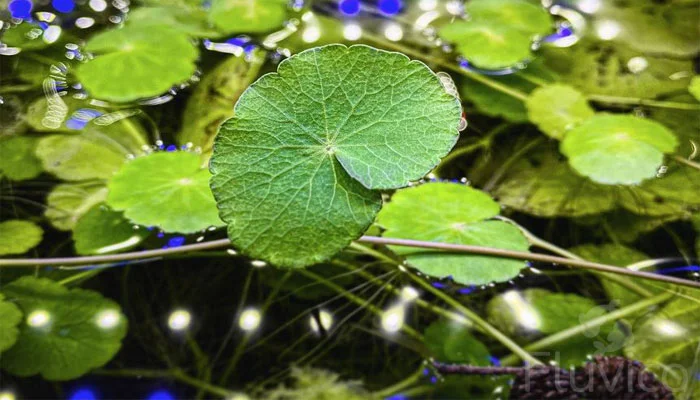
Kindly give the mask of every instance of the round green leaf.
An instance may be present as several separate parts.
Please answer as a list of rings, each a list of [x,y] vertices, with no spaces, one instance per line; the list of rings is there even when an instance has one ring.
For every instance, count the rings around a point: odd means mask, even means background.
[[[37,138],[29,136],[15,136],[2,139],[0,139],[0,175],[4,175],[10,179],[18,181],[30,179],[37,177],[42,171],[42,167],[40,162],[36,157],[34,153],[37,141]]]
[[[149,235],[150,231],[136,227],[125,218],[121,212],[114,211],[103,205],[96,205],[78,220],[73,232],[76,252],[83,255],[96,254],[105,254],[125,251],[138,245]]]
[[[387,189],[401,187],[426,175],[451,148],[457,139],[460,114],[459,102],[444,90],[437,76],[422,63],[410,60],[402,54],[385,52],[365,46],[330,45],[304,51],[282,62],[277,73],[265,75],[245,91],[235,107],[234,117],[223,124],[216,139],[211,166],[213,174],[211,185],[232,242],[246,254],[283,266],[300,267],[326,260],[361,235],[372,222],[381,205],[380,193],[369,189]]]
[[[584,95],[570,86],[557,84],[540,87],[531,93],[526,101],[526,105],[529,119],[540,128],[542,132],[553,138],[561,140],[568,130],[585,120],[591,117],[595,114],[594,110],[590,107]]]
[[[47,197],[47,207],[45,215],[52,225],[59,230],[71,230],[82,216],[94,206],[104,201],[107,195],[107,188],[103,183],[87,182],[77,182],[77,183],[58,184]]]
[[[4,295],[0,292],[0,353],[1,353],[11,347],[16,342],[19,331],[18,326],[22,319],[22,313],[16,305],[10,302],[4,301]]]
[[[261,0],[251,1],[229,0],[213,0],[211,4],[210,13],[210,19],[219,30],[225,33],[259,33],[266,32],[281,27],[286,18],[288,4],[288,0]]]
[[[532,41],[531,37],[515,28],[503,25],[473,21],[466,21],[460,20],[447,25],[440,29],[440,36],[445,40],[454,43],[458,52],[464,56],[468,61],[478,67],[488,69],[499,69],[513,66],[526,61],[531,57],[531,47]]]
[[[467,7],[467,11],[471,20],[479,22],[487,22],[494,25],[508,26],[530,35],[543,35],[549,33],[553,28],[552,19],[549,13],[542,7],[523,0],[475,0],[468,3]]]
[[[567,133],[561,144],[560,150],[569,158],[570,165],[579,173],[590,178],[594,181],[605,184],[637,184],[646,179],[654,177],[663,162],[663,154],[672,152],[676,147],[678,142],[673,133],[657,122],[627,115],[604,115],[600,114],[588,119]]]
[[[210,26],[205,10],[195,8],[171,6],[164,6],[160,7],[154,6],[138,7],[129,13],[127,23],[130,26],[159,26],[172,28],[194,37],[217,37],[222,36],[222,32]]]
[[[503,177],[499,186],[495,189],[494,194],[501,204],[522,212],[541,217],[577,217],[605,212],[614,209],[618,195],[613,187],[597,184],[584,177],[578,176],[556,150],[548,146],[538,148],[521,157]]]
[[[118,305],[112,301],[104,298],[97,292],[79,289],[70,290],[54,281],[45,278],[23,277],[3,287],[3,292],[8,299],[16,303],[25,314],[25,321],[20,327],[20,334],[15,345],[3,354],[2,368],[12,374],[23,377],[38,374],[49,380],[67,380],[76,378],[108,362],[120,349],[122,340],[127,333],[127,322]]]
[[[89,39],[85,49],[96,57],[77,68],[76,75],[84,87],[93,97],[118,102],[127,102],[164,93],[174,85],[187,81],[195,71],[195,61],[199,53],[187,36],[183,33],[167,27],[134,25],[119,29],[109,30],[98,34]]]
[[[201,160],[197,154],[183,151],[176,152],[160,152],[137,158],[125,164],[109,182],[109,192],[106,203],[115,210],[124,211],[124,215],[133,223],[146,226],[156,226],[168,232],[192,233],[213,226],[221,225],[214,199],[208,185],[210,173],[201,167]]]
[[[433,323],[424,331],[424,342],[435,359],[445,362],[462,363],[479,366],[485,366],[490,365],[490,354],[485,345],[474,337],[469,330],[462,325],[458,325],[448,321],[442,320]]]
[[[23,254],[37,245],[41,242],[43,234],[43,230],[38,226],[32,222],[23,220],[7,220],[0,223],[0,236],[3,240],[0,240],[0,255],[15,254]]]
[[[696,100],[700,101],[700,76],[694,76],[692,79],[688,89],[689,91],[693,96]]]
[[[502,221],[484,221],[499,214],[499,206],[487,194],[467,186],[450,183],[429,183],[419,186],[400,190],[393,195],[392,201],[383,208],[377,217],[378,224],[386,229],[383,236],[389,237],[457,244],[476,245],[523,251],[528,251],[529,243],[517,227]],[[396,246],[393,250],[397,253],[405,256],[409,264],[428,275],[440,278],[451,277],[457,283],[474,285],[505,281],[515,277],[525,265],[524,261],[482,256],[456,254]]]

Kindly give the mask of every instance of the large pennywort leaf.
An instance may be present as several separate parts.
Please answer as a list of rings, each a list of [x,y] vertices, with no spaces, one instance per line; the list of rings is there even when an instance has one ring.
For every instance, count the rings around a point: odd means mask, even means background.
[[[423,64],[398,53],[391,53],[364,46],[329,45],[304,51],[282,62],[277,73],[265,75],[246,90],[236,105],[233,118],[223,124],[217,137],[211,164],[212,178],[211,185],[232,243],[247,254],[282,266],[301,267],[327,259],[361,235],[372,222],[381,205],[380,193],[372,189],[391,189],[405,186],[427,174],[452,147],[457,139],[460,111],[459,101],[444,90],[437,76]]]

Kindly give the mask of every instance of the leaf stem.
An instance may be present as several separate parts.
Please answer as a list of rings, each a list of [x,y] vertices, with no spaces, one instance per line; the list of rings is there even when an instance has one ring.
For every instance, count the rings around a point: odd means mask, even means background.
[[[657,281],[695,288],[700,288],[700,282],[640,271],[635,271],[610,265],[535,253],[523,252],[487,247],[422,241],[371,236],[363,236],[356,241],[362,243],[389,245],[433,249],[459,253],[477,254],[558,264],[585,269],[593,270]],[[59,258],[27,259],[0,259],[0,267],[33,267],[43,265],[86,265],[154,257],[159,257],[193,251],[221,248],[230,246],[229,239],[221,239],[212,241],[197,243],[173,248],[149,250],[109,255]],[[387,259],[391,259],[381,253],[377,252]]]
[[[666,301],[673,297],[676,293],[664,293],[637,302],[627,306],[587,321],[579,325],[563,330],[539,340],[529,345],[525,346],[526,350],[531,352],[538,351],[563,342],[570,338],[586,332],[587,330],[599,327],[608,323],[616,321],[650,307]],[[513,365],[520,357],[515,353],[501,360],[502,364],[507,365]]]
[[[307,270],[301,269],[297,271],[303,275],[320,283],[334,290],[359,306],[367,309],[371,312],[379,316],[383,315],[383,311],[368,301],[350,292],[333,282],[317,274]],[[422,335],[411,327],[405,324],[403,324],[401,329],[409,335],[418,340],[422,341]]]
[[[697,170],[700,170],[700,163],[695,162],[691,160],[678,155],[673,155],[672,158],[676,161]]]
[[[587,97],[589,101],[606,104],[618,105],[622,105],[645,106],[659,108],[696,111],[700,109],[700,104],[677,102],[662,101],[647,99],[628,97],[613,96],[594,94],[588,94]]]
[[[640,271],[635,271],[609,265],[582,260],[572,259],[535,253],[524,252],[495,248],[467,245],[420,241],[414,240],[367,236],[363,236],[357,241],[367,243],[432,249],[458,253],[466,253],[477,254],[550,263],[559,264],[586,269],[664,282],[695,288],[700,288],[700,282],[697,282],[679,278]]]

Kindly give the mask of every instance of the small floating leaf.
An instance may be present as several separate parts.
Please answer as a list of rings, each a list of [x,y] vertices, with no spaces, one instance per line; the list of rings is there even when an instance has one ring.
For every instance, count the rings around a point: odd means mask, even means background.
[[[71,230],[79,219],[89,210],[94,206],[104,201],[107,195],[107,189],[103,182],[77,182],[57,185],[47,197],[47,207],[45,215],[53,226],[60,230]]]
[[[485,345],[474,337],[471,333],[464,325],[459,325],[445,320],[441,320],[433,323],[424,331],[424,341],[434,359],[444,362],[463,363],[472,365],[483,366],[490,365],[490,354]]]
[[[329,45],[304,51],[282,62],[277,73],[265,75],[246,90],[237,103],[233,118],[223,124],[216,139],[211,166],[213,176],[211,184],[231,241],[245,253],[281,266],[301,267],[328,259],[363,233],[372,222],[381,205],[380,193],[369,189],[388,189],[402,187],[428,173],[451,148],[457,139],[460,116],[459,102],[444,90],[437,76],[423,64],[398,53],[391,53],[364,46]]]
[[[521,0],[482,0],[470,2],[467,7],[470,19],[456,21],[440,29],[440,36],[444,39],[454,43],[458,51],[471,63],[481,68],[492,69],[499,69],[509,67],[528,60],[531,56],[531,48],[534,36],[547,33],[553,28],[550,15],[542,8]]]
[[[528,35],[514,28],[488,23],[481,23],[474,21],[456,21],[440,29],[440,36],[444,39],[455,44],[457,51],[477,67],[488,69],[500,69],[509,67],[525,61],[530,58],[531,54],[530,48],[532,40]]]
[[[269,31],[281,27],[286,17],[289,0],[262,0],[250,1],[228,0],[213,0],[211,4],[210,13],[210,19],[216,27],[225,33],[260,33]]]
[[[535,89],[530,95],[526,101],[526,105],[529,119],[539,127],[542,132],[555,139],[561,140],[568,130],[585,120],[593,116],[595,112],[589,105],[584,95],[570,86],[558,84],[554,84]]]
[[[399,238],[456,244],[475,245],[522,251],[528,251],[529,243],[516,226],[502,221],[486,219],[498,216],[500,206],[485,193],[464,185],[449,183],[428,183],[419,186],[400,190],[394,194],[390,203],[386,205],[377,218],[378,224],[386,229],[383,236],[393,238]],[[451,254],[438,251],[395,246],[391,248],[398,254],[405,256],[409,264],[428,275],[440,278],[452,277],[456,283],[477,285],[505,281],[515,277],[525,265],[524,261],[493,257],[461,254]]]
[[[2,291],[8,299],[16,303],[25,315],[25,320],[20,327],[20,334],[15,345],[3,354],[2,368],[12,374],[23,377],[38,374],[49,380],[67,380],[76,378],[108,362],[120,349],[122,340],[127,333],[127,322],[118,305],[93,291],[78,289],[71,290],[51,280],[43,278],[24,277],[2,287]]]
[[[16,342],[19,331],[18,326],[22,319],[22,313],[16,305],[10,302],[5,301],[4,295],[0,292],[0,353],[1,353],[11,347]]]
[[[156,226],[168,232],[191,233],[222,224],[219,218],[215,202],[208,184],[211,173],[201,167],[200,159],[196,153],[180,152],[160,152],[137,158],[125,164],[109,182],[109,193],[106,203],[115,210],[124,211],[124,215],[133,223],[146,226]]]
[[[37,141],[37,137],[27,136],[14,136],[0,139],[0,175],[3,175],[10,179],[18,181],[30,179],[37,177],[42,171],[42,166],[40,160],[38,160],[34,153]]]
[[[141,243],[151,233],[146,228],[135,229],[134,224],[128,221],[121,212],[114,211],[103,205],[96,205],[78,220],[73,232],[76,252],[82,255],[115,253],[130,249]]]
[[[41,242],[43,234],[43,230],[31,221],[19,220],[7,220],[0,223],[0,236],[3,240],[0,240],[0,255],[15,254],[23,254],[37,245]]]
[[[597,115],[585,121],[568,133],[561,144],[561,150],[569,159],[570,164],[579,174],[590,177],[594,181],[605,184],[637,184],[648,178],[655,177],[659,168],[662,164],[664,153],[671,153],[676,147],[678,142],[673,133],[659,123],[641,118],[627,115]]]
[[[146,26],[134,25],[102,32],[89,39],[85,50],[96,55],[94,59],[79,66],[76,71],[76,75],[85,88],[93,97],[118,102],[125,102],[162,94],[167,91],[174,85],[187,81],[195,71],[195,61],[198,55],[197,50],[186,35],[173,29],[160,26]]]

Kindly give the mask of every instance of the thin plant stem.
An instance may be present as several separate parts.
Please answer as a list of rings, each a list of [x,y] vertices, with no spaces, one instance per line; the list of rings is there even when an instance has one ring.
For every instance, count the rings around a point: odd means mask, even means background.
[[[503,344],[506,347],[515,353],[519,354],[523,359],[533,364],[538,365],[542,363],[528,353],[507,336],[494,327],[470,309],[463,305],[463,304],[437,289],[427,282],[414,274],[409,272],[408,274],[410,278],[421,286],[426,290],[442,300],[460,312],[466,318],[475,324],[481,330]],[[375,250],[365,246],[355,244],[353,247],[370,255],[381,254]],[[400,266],[400,263],[382,254],[384,260],[389,261],[392,265]]]
[[[558,332],[548,336],[526,346],[525,350],[532,352],[539,351],[566,341],[575,336],[582,334],[587,331],[632,315],[649,307],[657,305],[671,299],[676,293],[663,293],[658,295],[645,299],[639,301],[632,304],[590,320],[578,325]],[[515,353],[500,360],[503,365],[511,365],[517,362],[521,357]]]
[[[535,253],[524,252],[495,248],[466,245],[443,243],[369,236],[364,236],[357,241],[365,243],[442,250],[449,252],[477,254],[542,262],[565,265],[578,268],[610,273],[651,280],[670,283],[695,288],[700,288],[700,282],[640,271],[636,271],[609,265],[582,260],[572,259]]]
[[[618,105],[645,106],[659,108],[683,110],[696,111],[700,110],[700,104],[677,102],[662,101],[647,99],[627,97],[613,96],[594,94],[589,94],[587,97],[589,101],[605,104]]]
[[[355,242],[371,244],[390,245],[441,250],[449,252],[475,254],[559,264],[574,267],[663,282],[700,289],[700,282],[646,272],[629,270],[615,266],[580,260],[534,253],[479,246],[455,244],[369,236],[363,236]],[[81,265],[114,262],[143,258],[163,256],[201,250],[221,248],[231,246],[228,238],[182,246],[174,248],[150,250],[110,255],[60,258],[26,259],[0,259],[0,267],[33,267],[41,265]]]
[[[540,136],[523,146],[514,153],[504,162],[500,166],[487,183],[483,187],[483,191],[490,192],[511,166],[521,157],[532,149],[538,145],[543,142],[544,138]]]
[[[252,337],[253,332],[247,332],[236,348],[233,356],[227,367],[221,377],[218,383],[223,384],[235,370],[238,363],[245,352],[246,347]],[[263,313],[267,310],[278,293],[281,289],[284,283],[288,280],[292,273],[292,270],[286,272],[284,276],[279,280],[275,287],[266,298],[266,299],[261,308],[261,313]],[[243,296],[241,303],[246,300]]]
[[[542,239],[534,234],[511,219],[502,216],[497,218],[508,221],[520,229],[521,233],[528,239],[528,241],[532,246],[540,248],[570,259],[579,260],[584,260],[584,259],[573,253]],[[643,297],[651,297],[653,293],[631,281],[617,275],[606,273],[599,273],[607,279],[633,291]]]
[[[105,270],[101,268],[96,269],[92,269],[80,272],[69,277],[63,279],[57,282],[60,285],[66,285],[71,284],[77,281],[88,279],[98,274]]]
[[[338,293],[341,294],[349,300],[362,307],[379,316],[383,315],[383,311],[368,301],[348,291],[344,288],[329,280],[319,275],[307,270],[302,269],[297,272],[311,279],[315,280],[332,289]],[[401,329],[410,336],[418,340],[422,340],[422,335],[406,324],[403,324]]]
[[[697,170],[700,170],[700,163],[695,162],[691,160],[678,155],[673,155],[672,158],[676,161]]]
[[[422,308],[461,325],[468,327],[472,327],[473,323],[460,315],[419,298],[415,299],[415,304]],[[400,295],[400,289],[390,283],[386,282],[363,270],[356,269],[353,265],[341,262],[333,262],[334,265],[338,265],[342,267],[353,271],[370,282],[378,286],[382,286],[396,295]]]

